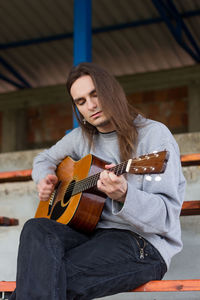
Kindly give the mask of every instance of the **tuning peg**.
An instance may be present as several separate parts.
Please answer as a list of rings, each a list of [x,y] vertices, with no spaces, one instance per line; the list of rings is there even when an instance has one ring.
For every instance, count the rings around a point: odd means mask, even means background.
[[[153,153],[155,157],[159,157],[158,151],[154,151],[151,153]]]

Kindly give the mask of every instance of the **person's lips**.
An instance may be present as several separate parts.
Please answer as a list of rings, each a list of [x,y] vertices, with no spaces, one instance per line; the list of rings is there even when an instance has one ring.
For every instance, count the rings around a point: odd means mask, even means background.
[[[94,118],[99,117],[102,112],[103,111],[100,111],[96,112],[89,117]]]

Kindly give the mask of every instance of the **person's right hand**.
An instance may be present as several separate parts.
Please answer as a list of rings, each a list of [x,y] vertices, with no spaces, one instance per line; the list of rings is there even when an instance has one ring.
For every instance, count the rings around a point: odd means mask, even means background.
[[[50,198],[51,194],[53,191],[58,180],[57,176],[52,174],[48,174],[46,177],[41,180],[40,181],[37,186],[39,197],[40,201],[46,201]]]

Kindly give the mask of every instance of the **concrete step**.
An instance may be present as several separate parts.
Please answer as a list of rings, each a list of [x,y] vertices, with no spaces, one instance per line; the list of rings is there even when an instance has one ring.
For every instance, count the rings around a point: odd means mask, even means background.
[[[15,152],[1,153],[0,156],[0,172],[12,171],[17,170],[21,170],[28,169],[32,168],[32,165],[34,157],[40,152],[43,150],[41,149],[36,149],[38,150],[20,151]]]
[[[34,217],[36,209],[39,203],[34,182],[32,180],[27,182],[22,182],[6,183],[0,184],[0,215],[5,216],[11,218],[15,218],[19,219],[19,225],[15,226],[10,226],[6,227],[2,226],[0,228],[0,245],[1,243],[0,252],[0,280],[15,280],[16,276],[16,270],[17,256],[19,237],[24,223],[30,218]]]
[[[6,216],[12,218],[17,218],[21,220],[21,222],[23,222],[27,219],[32,217],[33,216],[38,203],[38,199],[35,182],[31,181],[30,181],[25,182],[2,183],[0,185],[0,213],[2,216]]]

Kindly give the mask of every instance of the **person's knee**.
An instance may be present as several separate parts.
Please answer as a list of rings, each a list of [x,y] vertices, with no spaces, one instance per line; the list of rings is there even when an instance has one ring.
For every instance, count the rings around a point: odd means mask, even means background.
[[[22,235],[30,235],[34,233],[34,234],[38,231],[40,231],[41,233],[42,227],[45,227],[45,224],[50,220],[43,218],[32,218],[25,222],[24,227],[23,225]]]

